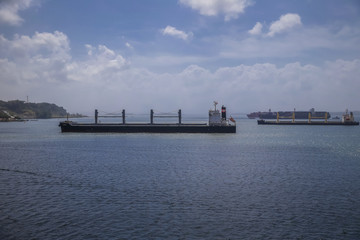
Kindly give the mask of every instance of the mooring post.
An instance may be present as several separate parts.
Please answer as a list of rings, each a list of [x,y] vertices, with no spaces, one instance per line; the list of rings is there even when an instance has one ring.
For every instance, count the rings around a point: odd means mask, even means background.
[[[98,122],[98,111],[99,110],[95,109],[95,124],[99,123]]]
[[[123,109],[122,112],[122,121],[124,125],[125,123],[125,109]]]
[[[181,114],[181,109],[179,109],[178,114],[179,122],[179,126],[181,123],[181,119],[182,121],[181,117],[182,119]]]
[[[150,123],[153,124],[153,121],[154,113],[152,108],[150,111]]]

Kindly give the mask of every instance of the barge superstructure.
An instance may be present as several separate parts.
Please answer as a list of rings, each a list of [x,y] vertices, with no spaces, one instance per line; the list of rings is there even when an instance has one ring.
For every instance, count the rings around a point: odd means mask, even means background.
[[[150,111],[150,123],[127,123],[126,120],[125,110],[122,110],[122,116],[121,114],[122,122],[120,123],[100,123],[98,120],[99,117],[98,110],[95,110],[95,119],[94,123],[79,123],[71,121],[63,121],[59,123],[62,132],[104,132],[127,133],[236,133],[236,124],[234,118],[227,119],[226,107],[222,105],[221,112],[216,108],[217,102],[214,102],[215,107],[213,110],[209,110],[209,119],[208,123],[182,123],[182,113],[180,108],[177,115],[165,116],[156,115],[152,109]],[[178,117],[178,123],[155,123],[153,119],[157,117]]]

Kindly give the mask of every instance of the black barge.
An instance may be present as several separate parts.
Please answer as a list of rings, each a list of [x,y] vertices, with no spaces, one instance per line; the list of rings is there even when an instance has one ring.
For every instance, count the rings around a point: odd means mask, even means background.
[[[97,118],[105,116],[99,116],[97,110],[95,110],[95,123],[79,123],[71,121],[63,121],[59,123],[62,132],[97,133],[236,133],[236,124],[232,117],[230,119],[226,119],[226,108],[223,106],[220,113],[216,108],[216,102],[214,110],[209,110],[209,120],[208,124],[204,123],[182,123],[181,108],[178,112],[178,115],[172,116],[155,115],[153,110],[150,111],[150,123],[126,123],[125,109],[122,112],[122,123],[99,123]],[[178,118],[178,123],[154,123],[154,118],[157,117],[161,118],[166,117],[174,117]]]

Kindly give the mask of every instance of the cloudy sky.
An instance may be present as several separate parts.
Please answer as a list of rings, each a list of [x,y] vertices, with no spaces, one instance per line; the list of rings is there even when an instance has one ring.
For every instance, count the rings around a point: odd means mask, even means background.
[[[91,0],[0,0],[0,100],[26,99],[28,95],[31,102],[52,102],[64,107],[70,112],[88,113],[97,108],[104,111],[117,111],[124,108],[129,112],[147,112],[151,108],[163,111],[175,111],[180,108],[186,113],[206,113],[214,100],[226,105],[231,112],[241,113],[262,110],[307,110],[313,107],[318,110],[341,111],[345,109],[360,110],[360,1],[356,0],[271,0]]]

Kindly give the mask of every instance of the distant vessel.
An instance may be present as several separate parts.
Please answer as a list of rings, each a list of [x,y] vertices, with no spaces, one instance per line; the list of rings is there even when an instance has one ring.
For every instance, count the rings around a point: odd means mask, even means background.
[[[359,122],[354,121],[354,116],[352,112],[349,113],[347,109],[344,115],[343,113],[342,120],[340,121],[328,121],[326,114],[324,118],[320,117],[313,117],[309,112],[308,116],[308,120],[306,121],[296,121],[295,118],[295,113],[293,113],[292,117],[281,117],[279,113],[277,113],[277,116],[276,121],[267,121],[262,119],[258,120],[258,124],[261,125],[359,125]],[[293,119],[291,120],[283,120],[284,118],[287,119]],[[320,119],[325,119],[323,120],[318,120]]]
[[[222,105],[221,112],[216,108],[217,102],[213,102],[215,106],[214,110],[209,110],[209,119],[208,123],[182,123],[181,108],[178,112],[178,115],[167,116],[161,115],[155,115],[153,110],[150,111],[150,123],[126,123],[125,109],[122,112],[122,123],[99,123],[98,120],[99,115],[97,110],[95,110],[95,123],[79,123],[71,121],[63,121],[59,123],[62,132],[107,132],[130,133],[206,133],[236,133],[236,127],[235,120],[231,117],[227,120],[226,111],[226,107]],[[157,117],[161,118],[168,117],[174,117],[178,118],[178,123],[154,123],[154,118]]]
[[[292,117],[293,113],[295,113],[295,119],[308,119],[309,112],[311,114],[313,118],[325,118],[326,115],[328,120],[331,116],[329,112],[321,111],[317,111],[316,112],[314,108],[312,108],[308,111],[288,111],[272,112],[270,108],[268,112],[252,112],[246,116],[250,119],[260,118],[258,119],[276,119],[279,112],[280,117]]]
[[[247,114],[247,117],[250,119],[260,118],[263,119],[273,119],[274,117],[273,115],[275,114],[275,119],[276,117],[276,112],[272,112],[270,108],[268,112],[263,112],[257,111],[259,112],[253,112],[249,114]]]

